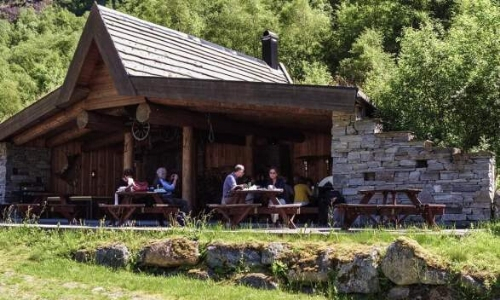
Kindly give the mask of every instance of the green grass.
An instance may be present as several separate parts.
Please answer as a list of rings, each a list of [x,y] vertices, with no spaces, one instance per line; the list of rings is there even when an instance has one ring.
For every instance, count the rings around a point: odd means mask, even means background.
[[[191,299],[324,299],[319,296],[312,298],[306,295],[274,291],[260,291],[223,282],[193,280],[182,276],[163,277],[131,272],[127,270],[114,271],[100,266],[81,264],[71,261],[71,255],[75,250],[83,248],[93,249],[100,245],[118,242],[125,243],[133,252],[137,252],[143,245],[153,240],[177,236],[183,236],[197,240],[203,245],[214,241],[233,242],[263,242],[276,241],[291,242],[298,247],[314,244],[329,245],[356,250],[365,246],[375,245],[384,247],[396,239],[398,234],[382,230],[367,230],[356,233],[333,232],[326,235],[303,233],[294,235],[286,234],[261,233],[250,230],[229,232],[216,227],[212,230],[191,228],[152,232],[111,230],[104,229],[92,230],[45,230],[32,227],[0,228],[0,299],[11,299],[13,295],[23,295],[16,298],[24,299]],[[500,223],[483,225],[480,229],[462,236],[451,234],[442,234],[436,231],[408,230],[404,235],[417,241],[427,250],[442,257],[454,271],[489,278],[492,284],[497,284],[500,277]]]

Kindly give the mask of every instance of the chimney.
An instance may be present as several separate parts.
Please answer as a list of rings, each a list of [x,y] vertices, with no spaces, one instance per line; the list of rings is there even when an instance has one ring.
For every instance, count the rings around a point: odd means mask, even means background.
[[[279,69],[278,54],[278,42],[279,38],[276,34],[268,30],[263,33],[262,40],[262,58],[271,68],[275,69]]]

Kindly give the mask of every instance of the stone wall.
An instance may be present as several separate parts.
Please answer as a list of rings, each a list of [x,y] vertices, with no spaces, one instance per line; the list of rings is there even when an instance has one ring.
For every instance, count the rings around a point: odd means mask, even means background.
[[[446,205],[445,215],[441,218],[441,222],[465,225],[471,222],[489,220],[492,214],[492,206],[495,188],[495,158],[491,152],[465,153],[456,148],[448,148],[434,147],[431,142],[415,141],[413,135],[409,132],[382,132],[382,128],[375,119],[369,119],[353,121],[348,117],[333,117],[333,123],[332,134],[333,180],[335,188],[341,190],[347,201],[355,203],[361,199],[357,192],[362,189],[399,188],[423,188],[420,198],[423,202],[442,204]]]
[[[50,149],[42,148],[16,147],[8,143],[0,143],[0,203],[6,203],[19,200],[14,192],[20,190],[20,185],[27,184],[42,184],[48,190],[50,182],[50,157],[51,159]]]

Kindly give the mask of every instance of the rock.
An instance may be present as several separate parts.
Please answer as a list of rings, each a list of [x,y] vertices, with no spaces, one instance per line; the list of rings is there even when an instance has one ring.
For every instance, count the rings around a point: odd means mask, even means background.
[[[260,246],[250,245],[222,244],[212,244],[207,247],[205,263],[212,269],[222,269],[225,271],[233,271],[239,267],[243,266],[250,267],[258,267],[262,266],[262,259]]]
[[[248,286],[259,289],[274,290],[278,289],[278,285],[273,279],[273,278],[262,273],[251,273],[243,276],[238,279],[237,281],[239,284]]]
[[[122,244],[115,244],[117,245],[112,245],[101,247],[96,250],[96,254],[95,258],[97,264],[110,267],[115,268],[125,267],[129,262],[130,254],[126,246]]]
[[[444,286],[440,286],[438,287],[432,288],[429,292],[428,299],[431,300],[452,300],[457,299],[454,295],[451,289],[449,288]]]
[[[410,288],[405,286],[396,286],[389,291],[386,298],[388,300],[400,300],[409,299],[410,292]]]
[[[93,254],[91,251],[84,249],[80,249],[75,252],[73,256],[74,260],[81,263],[86,263],[92,261],[94,252]]]
[[[379,292],[380,288],[377,269],[378,265],[379,255],[378,251],[374,250],[371,254],[357,255],[355,256],[353,261],[347,262],[339,262],[337,278],[335,282],[335,286],[339,292],[344,293],[370,294]]]
[[[271,265],[285,252],[289,250],[289,246],[287,244],[275,242],[274,243],[270,243],[266,246],[264,248],[262,251],[261,263],[264,265]]]
[[[484,293],[488,290],[487,289],[481,280],[479,280],[473,277],[474,276],[466,275],[462,274],[460,277],[460,282],[464,287],[477,293]]]
[[[199,259],[200,254],[198,248],[198,242],[193,241],[183,238],[179,238],[175,239],[170,239],[153,243],[145,247],[140,251],[139,260],[140,264],[147,266],[164,267],[166,268],[183,266],[188,265],[192,266],[197,264]]]
[[[449,273],[444,270],[444,266],[440,263],[438,258],[428,252],[415,241],[404,237],[400,237],[388,247],[386,254],[381,262],[381,268],[385,276],[398,285],[425,284],[438,285],[447,283],[449,279]]]
[[[208,271],[200,269],[190,269],[186,274],[186,276],[194,279],[201,280],[208,280],[210,279],[210,275]]]
[[[331,273],[334,269],[333,256],[332,258],[333,250],[329,248],[313,254],[305,252],[297,253],[295,257],[287,257],[288,261],[287,264],[289,268],[287,275],[287,279],[291,282],[299,282],[316,283],[327,282]]]

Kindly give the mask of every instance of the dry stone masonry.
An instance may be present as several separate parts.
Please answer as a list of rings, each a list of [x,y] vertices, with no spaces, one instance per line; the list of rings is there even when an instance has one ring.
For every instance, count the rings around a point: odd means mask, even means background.
[[[13,201],[17,201],[15,192],[20,190],[20,185],[33,184],[37,184],[42,185],[48,188],[50,177],[50,170],[51,166],[50,162],[51,156],[50,149],[42,148],[19,147],[6,143],[0,143],[0,203],[4,203]]]
[[[367,246],[359,245],[355,248],[342,246],[338,243],[321,243],[295,244],[287,242],[259,243],[233,243],[211,242],[206,244],[184,238],[172,238],[149,243],[141,249],[129,250],[125,244],[104,245],[93,249],[82,249],[73,254],[75,260],[85,263],[94,263],[114,268],[138,268],[143,272],[152,272],[166,276],[184,274],[189,277],[201,280],[213,280],[244,285],[260,289],[279,289],[300,291],[322,293],[335,290],[336,294],[370,295],[376,299],[445,299],[438,295],[446,295],[451,299],[462,299],[458,290],[464,288],[470,291],[468,295],[473,296],[490,294],[497,295],[498,289],[488,284],[488,280],[453,269],[443,258],[426,250],[414,240],[400,236],[387,246]],[[199,255],[205,250],[206,255]]]
[[[441,204],[446,204],[445,214],[441,219],[441,223],[451,223],[463,226],[472,222],[490,220],[492,216],[492,207],[495,188],[495,157],[491,152],[465,153],[456,148],[434,147],[430,141],[416,141],[411,132],[382,132],[382,128],[377,119],[352,120],[349,116],[333,116],[332,136],[333,180],[334,187],[342,192],[348,203],[357,203],[360,199],[358,190],[418,188],[423,189],[420,198],[422,202]]]

